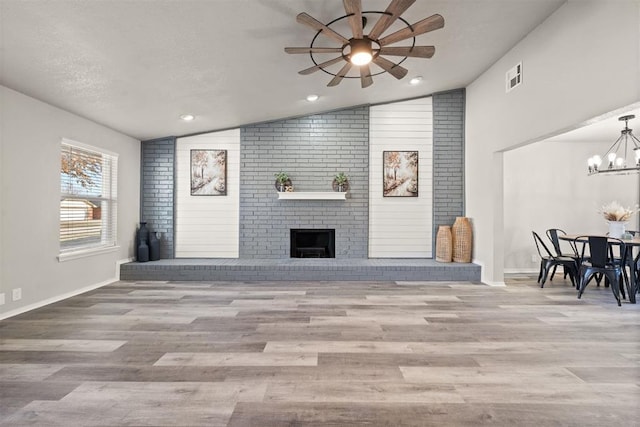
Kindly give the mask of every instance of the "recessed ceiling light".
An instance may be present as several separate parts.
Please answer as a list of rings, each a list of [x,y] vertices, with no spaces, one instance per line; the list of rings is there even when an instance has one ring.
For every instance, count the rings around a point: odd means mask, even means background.
[[[180,116],[180,119],[184,121],[193,121],[195,118],[195,116],[191,114],[184,114]]]
[[[413,78],[408,82],[412,85],[416,85],[420,83],[423,79],[423,77],[421,76],[417,76]]]
[[[314,102],[318,100],[320,96],[313,94],[306,96],[306,100],[310,102]]]

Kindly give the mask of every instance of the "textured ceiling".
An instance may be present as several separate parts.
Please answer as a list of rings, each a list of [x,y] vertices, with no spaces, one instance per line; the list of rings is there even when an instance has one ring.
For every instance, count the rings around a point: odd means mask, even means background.
[[[296,22],[296,14],[305,12],[325,23],[345,14],[340,0],[150,0],[102,1],[0,0],[0,25],[1,33],[0,84],[142,140],[171,135],[182,135],[325,111],[357,105],[379,103],[415,97],[467,86],[562,4],[564,0],[477,0],[417,1],[403,16],[410,24],[438,12],[446,22],[443,29],[417,37],[416,44],[437,46],[433,59],[408,59],[402,64],[410,71],[406,78],[397,80],[387,73],[375,77],[373,86],[362,90],[358,79],[346,79],[337,87],[326,87],[332,77],[320,71],[305,77],[297,72],[313,65],[308,55],[291,55],[284,53],[284,46],[307,46],[316,32]],[[378,11],[386,9],[389,0],[363,0],[363,10]],[[196,121],[186,123],[177,119],[183,112],[196,115]],[[425,78],[419,86],[409,86],[408,80],[418,74]],[[316,103],[308,103],[304,98],[311,93],[321,96]]]

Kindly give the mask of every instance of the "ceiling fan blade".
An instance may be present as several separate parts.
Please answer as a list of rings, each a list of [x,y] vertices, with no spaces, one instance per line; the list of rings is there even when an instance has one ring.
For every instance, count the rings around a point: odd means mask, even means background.
[[[384,46],[389,45],[408,38],[413,37],[435,30],[439,29],[444,27],[444,19],[440,14],[435,14],[412,25],[412,27],[407,27],[393,33],[379,40],[379,45]]]
[[[324,35],[333,39],[344,45],[350,41],[344,37],[327,26],[304,12],[297,15],[297,22],[304,24],[312,28],[317,31],[321,31]]]
[[[412,57],[425,58],[430,58],[434,55],[435,51],[435,46],[414,46],[412,47],[382,47],[379,51],[379,55],[400,56]]]
[[[362,8],[361,0],[343,0],[343,2],[346,14],[352,16],[349,16],[348,21],[353,34],[353,38],[361,39],[363,36]]]
[[[291,54],[315,53],[341,53],[343,48],[335,48],[313,47],[314,48],[306,47],[285,47],[285,52]]]
[[[345,65],[343,67],[337,74],[328,84],[329,87],[338,85],[346,75],[352,67],[352,63],[347,61]]]
[[[384,14],[380,17],[369,34],[368,37],[372,39],[376,39],[388,29],[397,19],[401,15],[416,1],[414,0],[393,0],[386,9]]]
[[[360,66],[361,85],[363,89],[373,84],[373,80],[371,74],[370,68],[368,64],[366,65]]]
[[[343,60],[345,59],[341,56],[336,58],[335,58],[306,69],[299,71],[299,74],[303,75],[307,75],[319,70],[322,68],[327,67]]]
[[[380,56],[378,56],[373,59],[373,62],[391,74],[398,79],[402,79],[409,71],[403,67],[392,62]]]

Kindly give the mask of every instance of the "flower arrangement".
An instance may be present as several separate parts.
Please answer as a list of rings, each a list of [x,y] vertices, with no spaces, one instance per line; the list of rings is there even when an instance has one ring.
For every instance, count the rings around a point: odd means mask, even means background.
[[[606,205],[602,206],[600,213],[601,212],[606,220],[609,221],[624,222],[628,221],[633,214],[639,210],[637,208],[633,210],[629,208],[625,208],[616,201],[614,201]]]

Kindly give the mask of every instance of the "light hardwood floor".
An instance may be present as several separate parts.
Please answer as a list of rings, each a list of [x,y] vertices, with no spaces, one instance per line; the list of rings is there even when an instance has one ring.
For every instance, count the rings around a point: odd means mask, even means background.
[[[557,277],[542,290],[531,277],[512,277],[505,288],[471,283],[397,282],[287,282],[233,283],[121,282],[0,322],[0,425],[83,426],[514,426],[640,426],[640,304],[617,306],[610,289],[589,286],[580,301],[568,282]]]

